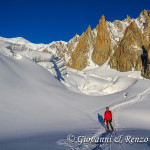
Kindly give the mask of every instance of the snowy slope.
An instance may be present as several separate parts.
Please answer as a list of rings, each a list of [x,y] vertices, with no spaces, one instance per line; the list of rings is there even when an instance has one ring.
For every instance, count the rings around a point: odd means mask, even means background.
[[[97,114],[103,115],[106,106],[110,106],[113,114],[113,126],[120,132],[125,134],[126,133],[125,129],[135,129],[137,134],[147,136],[146,132],[142,132],[137,128],[150,130],[149,123],[149,119],[146,115],[150,113],[149,109],[150,81],[148,80],[142,79],[139,72],[130,72],[122,73],[112,69],[110,69],[106,62],[102,67],[91,69],[86,68],[84,71],[78,71],[66,68],[63,60],[50,54],[45,56],[45,53],[34,51],[15,52],[15,53],[1,45],[0,50],[0,90],[0,120],[1,124],[0,129],[0,140],[4,140],[5,144],[0,145],[0,149],[6,144],[6,148],[10,143],[8,138],[14,139],[16,137],[31,137],[32,142],[32,136],[40,135],[46,133],[50,133],[50,138],[52,131],[58,132],[62,131],[66,133],[71,132],[75,130],[80,133],[80,130],[84,130],[91,131],[90,136],[101,136],[105,131],[103,127],[99,124]],[[80,149],[92,149],[97,145],[89,145],[87,146],[81,145]],[[19,141],[15,141],[14,149],[21,148]],[[68,149],[62,141],[61,143],[60,149]],[[56,138],[53,147],[56,142],[60,145],[59,137]],[[51,72],[53,67],[56,76]],[[105,145],[104,149],[110,148],[110,146]],[[125,92],[127,93],[127,98],[123,97]],[[44,142],[40,136],[41,141],[40,145]],[[75,143],[73,147],[79,148]],[[9,147],[3,150],[10,150]],[[64,75],[62,71],[66,71]]]
[[[39,132],[49,130],[59,130],[64,129],[67,127],[74,128],[80,124],[72,126],[75,121],[79,120],[78,116],[81,116],[82,119],[89,118],[86,114],[78,110],[78,108],[73,106],[66,102],[71,98],[70,94],[66,88],[47,71],[30,60],[24,57],[20,60],[16,60],[9,56],[5,56],[2,54],[0,54],[0,66],[1,70],[0,75],[1,76],[0,81],[0,85],[1,89],[0,94],[0,105],[2,106],[0,111],[0,119],[2,122],[0,130],[0,139],[8,136],[24,134],[35,132]]]
[[[0,53],[0,66],[1,70],[0,75],[0,89],[1,87],[0,96],[0,105],[2,106],[0,112],[0,119],[2,122],[0,129],[0,138],[4,138],[12,136],[16,136],[26,134],[30,134],[47,131],[73,129],[82,128],[92,127],[99,125],[89,117],[89,113],[99,107],[97,103],[101,104],[104,101],[99,101],[99,97],[95,97],[95,103],[93,103],[93,98],[80,94],[75,93],[67,90],[65,86],[51,75],[48,71],[38,65],[29,59],[24,57],[21,59],[15,59],[11,56],[6,56]],[[117,101],[117,99],[114,100]]]
[[[90,133],[85,132],[85,134],[81,135],[79,134],[75,136],[77,138],[81,136],[85,136],[78,141],[77,139],[75,143],[69,142],[65,139],[58,140],[57,143],[65,149],[67,147],[72,147],[73,149],[88,150],[94,150],[98,149],[107,150],[111,149],[114,150],[120,150],[124,149],[129,150],[135,150],[135,149],[139,150],[141,149],[148,150],[150,145],[149,146],[150,140],[150,125],[149,127],[150,120],[147,115],[148,114],[150,113],[149,107],[150,101],[149,99],[150,95],[150,87],[149,89],[150,81],[148,80],[139,80],[138,82],[124,91],[120,93],[113,94],[109,97],[112,101],[115,99],[120,98],[120,101],[117,101],[112,104],[109,103],[110,110],[112,111],[113,117],[113,121],[112,123],[115,129],[115,133],[106,133],[105,129],[101,123],[99,124],[100,126],[98,130],[97,128],[97,132],[92,132],[92,128]],[[101,105],[103,105],[103,109],[100,105],[97,110],[90,113],[93,119],[97,120],[97,121],[101,122],[100,117],[104,115],[106,105],[101,101]],[[85,142],[87,141],[83,139],[86,138],[88,139],[93,137],[97,142],[98,138],[111,138],[113,142],[109,143],[102,143],[100,144],[96,142],[90,143],[92,142]],[[147,139],[146,142],[136,142],[135,138],[143,139],[143,138]],[[114,139],[119,138],[117,137],[121,136],[121,143],[114,142]],[[107,96],[103,96],[98,98],[105,100],[106,104],[107,102]],[[131,140],[127,140],[129,141],[127,143],[126,140],[127,136],[135,139]],[[128,97],[124,97],[124,92],[126,92]],[[122,97],[120,97],[120,94],[122,94]],[[81,145],[80,142],[84,142]],[[97,116],[98,113],[98,118]]]

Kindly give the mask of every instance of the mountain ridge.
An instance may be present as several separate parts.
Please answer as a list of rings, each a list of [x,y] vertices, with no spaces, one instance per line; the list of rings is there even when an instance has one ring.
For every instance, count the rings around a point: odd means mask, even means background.
[[[28,49],[37,50],[42,52],[51,53],[59,57],[63,58],[67,66],[77,70],[82,70],[87,67],[101,66],[109,59],[109,63],[110,67],[119,71],[129,71],[133,70],[142,71],[143,67],[141,56],[143,53],[142,47],[144,46],[149,57],[150,33],[150,10],[143,10],[140,14],[138,18],[134,19],[128,15],[124,20],[120,21],[121,20],[116,20],[112,22],[105,20],[105,16],[103,14],[98,24],[93,30],[89,25],[86,31],[81,34],[81,36],[77,35],[77,34],[71,39],[67,42],[62,41],[58,41],[47,44],[34,44],[20,37],[16,38],[4,38],[0,37],[0,44],[8,45],[6,46],[11,48],[12,50],[21,49]],[[150,78],[150,75],[147,76]],[[149,67],[145,68],[148,69]],[[144,73],[143,74],[144,77]]]

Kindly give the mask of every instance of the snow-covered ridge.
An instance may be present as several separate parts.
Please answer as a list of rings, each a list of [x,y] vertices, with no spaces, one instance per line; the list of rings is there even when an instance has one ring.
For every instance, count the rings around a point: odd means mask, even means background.
[[[4,46],[15,50],[21,50],[28,49],[47,52],[59,57],[63,58],[66,63],[70,63],[71,65],[72,60],[71,56],[77,45],[80,36],[76,34],[71,40],[67,42],[63,41],[54,41],[48,44],[36,44],[32,43],[25,39],[21,37],[13,38],[6,38],[0,37],[0,44],[6,45]],[[123,37],[124,35],[125,29],[129,26],[131,22],[135,22],[143,34],[144,34],[144,26],[146,19],[146,15],[142,12],[139,16],[138,18],[134,19],[135,18],[130,18],[129,16],[123,20],[122,21],[116,20],[114,22],[106,21],[108,32],[109,30],[109,33],[111,41],[111,48],[113,53],[114,48]],[[88,61],[87,59],[88,65],[90,68],[95,67],[95,62],[94,64],[91,57],[94,47],[93,43],[89,42],[89,46],[90,48],[88,54]],[[91,32],[91,33],[93,37],[93,41],[95,41],[97,36],[97,28],[94,28]]]
[[[0,41],[8,42],[14,44],[22,45],[23,47],[23,45],[31,49],[36,50],[47,45],[48,44],[36,44],[32,43],[29,41],[21,37],[12,38],[8,38],[0,37]]]
[[[43,67],[50,72],[50,74],[54,76],[56,78],[60,80],[61,79],[63,79],[63,74],[64,76],[66,75],[66,71],[65,62],[64,63],[63,59],[59,58],[53,54],[51,53],[47,53],[40,51],[34,50],[28,47],[25,46],[27,45],[23,45],[11,43],[5,41],[5,42],[0,41],[0,53],[8,56],[13,57],[21,61],[20,59],[23,59],[23,57],[26,57],[30,59]],[[61,66],[60,64],[61,61]]]
[[[78,35],[75,35],[77,36],[68,42],[68,43],[64,41],[54,41],[48,44],[36,44],[32,43],[25,39],[21,37],[13,38],[6,38],[0,37],[0,44],[14,51],[18,51],[31,50],[35,50],[37,51],[50,53],[54,55],[60,57],[61,55],[61,59],[63,57],[67,63],[70,60],[71,56],[68,52],[68,48],[70,44],[69,43],[73,44],[71,46],[72,51],[76,46],[77,44]]]

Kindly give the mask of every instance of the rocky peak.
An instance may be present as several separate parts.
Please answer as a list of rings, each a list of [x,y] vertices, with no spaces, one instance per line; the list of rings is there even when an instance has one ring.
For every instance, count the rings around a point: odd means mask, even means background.
[[[87,33],[89,35],[91,32],[91,26],[89,25],[86,31],[86,35]]]
[[[71,58],[71,62],[68,63],[68,67],[69,65],[70,67],[75,69],[80,70],[84,69],[87,65],[88,59],[88,54],[90,46],[89,44],[92,40],[91,27],[89,26],[86,31],[87,32],[83,32],[81,36],[80,35],[78,43],[75,49],[72,54]]]
[[[84,35],[86,36],[87,40],[89,43],[90,44],[91,44],[95,41],[93,41],[93,36],[92,31],[90,25],[89,25]]]
[[[129,23],[131,23],[131,17],[127,15],[127,17],[126,18]]]
[[[100,66],[104,64],[106,62],[109,57],[111,53],[111,48],[110,50],[111,44],[111,42],[110,37],[108,32],[106,23],[104,15],[103,15],[100,20],[98,25],[97,26],[98,34],[96,40],[96,44],[95,42],[94,49],[92,55],[92,59],[94,63]]]
[[[149,16],[150,15],[150,11],[149,10],[145,10],[145,8],[140,14],[140,16]]]
[[[142,68],[141,54],[143,53],[143,49],[147,43],[146,42],[144,37],[141,31],[138,27],[135,22],[133,22],[126,28],[123,39],[121,41],[116,49],[114,54],[111,58],[109,62],[109,63],[111,67],[120,71],[132,71],[133,69],[136,70],[141,70]]]
[[[78,42],[79,37],[80,36],[76,33],[74,37],[69,41],[68,42],[69,45],[72,41],[74,43]]]
[[[97,28],[97,30],[99,33],[101,29],[106,28],[106,24],[105,17],[103,14],[101,18],[99,21],[99,23],[96,28]]]
[[[103,14],[100,20],[99,19],[99,24],[105,23],[105,16]]]
[[[143,10],[140,14],[138,18],[136,19],[138,20],[140,24],[145,24],[147,16],[150,16],[150,11],[148,10]]]
[[[142,33],[135,22],[134,21],[126,28],[124,36],[124,39],[127,39],[129,43],[127,44],[131,45],[135,44],[134,45],[136,44],[141,47],[145,44],[144,43],[143,39],[144,41]]]

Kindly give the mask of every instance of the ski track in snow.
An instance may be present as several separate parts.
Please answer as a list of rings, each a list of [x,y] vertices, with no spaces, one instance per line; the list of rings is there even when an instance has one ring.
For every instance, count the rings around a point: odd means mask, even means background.
[[[110,107],[110,111],[111,110],[114,117],[114,128],[117,130],[115,131],[119,130],[117,129],[122,130],[119,125],[119,121],[118,120],[119,116],[119,112],[121,109],[121,107],[125,107],[125,106],[133,104],[141,101],[144,100],[145,97],[149,94],[150,94],[150,88],[147,88],[146,90],[140,93],[134,98],[129,99],[129,100],[118,104]],[[111,144],[105,144],[103,149],[110,149],[111,150],[111,147],[113,143]],[[102,131],[104,130],[100,130],[100,132],[99,130],[97,134],[96,132],[96,137],[100,136],[99,137],[103,134]],[[123,145],[121,144],[119,144],[120,150],[124,150]],[[98,150],[99,148],[99,144],[97,149]],[[99,136],[98,134],[99,132]],[[115,134],[114,136],[116,136]],[[105,133],[105,130],[104,131]],[[106,147],[107,145],[107,148]]]
[[[114,117],[113,119],[114,123],[114,127],[116,130],[116,131],[120,130],[121,131],[122,129],[120,127],[118,119],[119,119],[119,112],[123,106],[124,107],[125,107],[141,101],[149,94],[150,94],[150,88],[147,88],[147,89],[138,94],[137,95],[136,97],[132,98],[131,98],[127,101],[122,102],[117,104],[112,104],[114,105],[110,106],[110,110],[111,110]],[[107,149],[111,150],[111,147],[112,149],[114,143],[113,142],[108,144],[97,144],[99,145],[93,144],[86,144],[78,145],[80,144],[76,142],[74,143],[69,143],[66,139],[62,139],[56,142],[58,143],[56,144],[70,148],[66,150],[101,150],[99,149],[103,150]],[[100,128],[94,135],[87,135],[87,137],[98,138],[98,137],[102,137],[106,132],[103,126],[100,124],[101,127]],[[117,136],[116,132],[112,133],[108,133],[106,136],[110,135],[113,139],[116,135]],[[124,148],[123,144],[119,144],[119,148],[120,150],[124,150]]]

